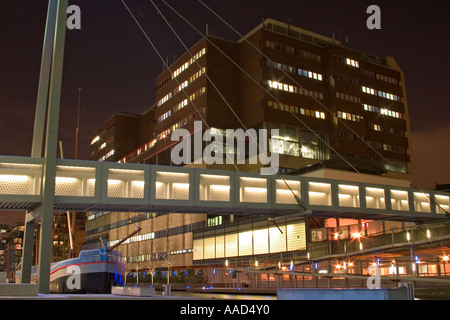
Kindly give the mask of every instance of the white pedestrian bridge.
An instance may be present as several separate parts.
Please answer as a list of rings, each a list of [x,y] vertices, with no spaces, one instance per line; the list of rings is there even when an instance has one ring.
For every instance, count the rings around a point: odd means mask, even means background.
[[[54,211],[115,211],[144,212],[157,211],[185,213],[236,214],[253,214],[275,216],[290,214],[307,213],[315,217],[337,217],[375,219],[388,219],[420,222],[443,219],[448,219],[449,201],[449,193],[428,190],[424,191],[412,188],[289,175],[264,176],[256,173],[183,167],[57,159],[54,199]],[[7,156],[0,156],[0,210],[21,210],[32,211],[43,202],[42,187],[44,159],[38,158]]]

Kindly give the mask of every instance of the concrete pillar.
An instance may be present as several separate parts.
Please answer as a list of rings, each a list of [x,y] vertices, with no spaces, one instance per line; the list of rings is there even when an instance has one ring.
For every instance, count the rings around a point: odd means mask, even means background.
[[[40,215],[40,211],[39,208],[33,212],[26,214],[25,221],[25,229],[23,242],[22,253],[21,279],[21,283],[31,283],[31,269],[33,261],[32,260],[34,244],[35,234],[35,230],[36,222],[32,215],[35,214]]]

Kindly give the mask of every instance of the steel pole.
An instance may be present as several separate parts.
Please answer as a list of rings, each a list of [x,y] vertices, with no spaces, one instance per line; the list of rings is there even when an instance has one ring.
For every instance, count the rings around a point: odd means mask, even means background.
[[[38,88],[34,128],[31,155],[31,157],[42,157],[44,132],[45,126],[45,119],[47,111],[48,92],[50,77],[54,39],[57,13],[57,0],[50,0],[48,7],[47,18],[44,39],[40,73]],[[35,229],[36,220],[40,217],[41,213],[40,207],[33,212],[28,212],[25,218],[25,227],[22,256],[21,283],[30,283],[31,277],[32,258],[34,245]]]
[[[49,293],[50,277],[50,269],[52,250],[53,218],[56,168],[56,162],[58,142],[58,132],[60,107],[63,65],[67,14],[68,0],[59,0],[57,10],[55,34],[54,39],[49,91],[46,138],[42,192],[42,209],[40,239],[38,282],[40,293]]]

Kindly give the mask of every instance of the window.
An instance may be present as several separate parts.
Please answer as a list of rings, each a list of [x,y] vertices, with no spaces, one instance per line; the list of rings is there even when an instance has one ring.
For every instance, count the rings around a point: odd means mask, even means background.
[[[304,58],[310,60],[317,62],[321,62],[321,58],[320,55],[319,55],[299,49],[288,46],[278,43],[266,40],[265,43],[267,48],[275,49],[278,50]]]
[[[364,119],[364,117],[346,112],[340,111],[338,111],[337,114],[338,118],[339,118],[355,122],[362,122]]]
[[[361,103],[361,101],[360,97],[355,96],[340,92],[336,92],[336,98],[352,102],[357,103]]]
[[[275,123],[271,123],[271,129],[279,129],[279,136],[272,136],[269,142],[270,146],[270,152],[281,154],[296,156],[300,156],[300,150],[298,142],[298,128]]]
[[[208,218],[207,221],[207,225],[208,227],[221,225],[222,223],[222,216],[215,216],[217,217]]]
[[[406,163],[402,161],[388,160],[387,159],[384,165],[385,169],[389,171],[393,171],[397,172],[406,173]]]
[[[367,94],[374,95],[387,99],[395,101],[400,101],[400,97],[396,95],[389,93],[381,91],[371,88],[363,86],[362,87],[362,92],[363,92]]]
[[[267,83],[269,87],[273,89],[280,90],[292,93],[299,93],[297,94],[313,97],[317,99],[323,100],[323,93],[315,91],[297,87],[298,86],[290,85],[286,84],[275,81],[268,80]]]

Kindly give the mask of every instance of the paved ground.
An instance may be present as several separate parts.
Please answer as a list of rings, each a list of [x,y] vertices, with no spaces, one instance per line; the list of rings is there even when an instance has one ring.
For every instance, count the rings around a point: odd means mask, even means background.
[[[193,300],[193,299],[197,300],[208,299],[206,298],[191,297],[173,296],[166,296],[158,295],[147,297],[127,296],[107,294],[39,294],[36,296],[0,296],[0,301],[3,300]]]

